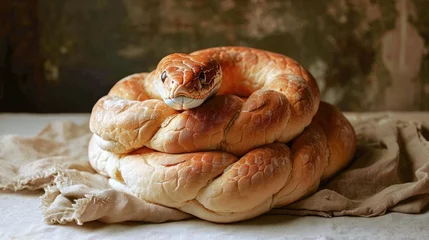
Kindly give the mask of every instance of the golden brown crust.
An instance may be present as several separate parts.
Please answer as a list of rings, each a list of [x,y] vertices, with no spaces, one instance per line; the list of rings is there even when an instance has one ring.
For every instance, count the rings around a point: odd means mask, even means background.
[[[90,162],[94,169],[103,174],[123,183],[130,188],[133,194],[145,200],[170,207],[174,207],[204,219],[217,222],[228,222],[244,220],[258,215],[273,208],[287,205],[315,191],[322,180],[339,170],[352,159],[356,141],[351,124],[343,124],[340,131],[324,126],[328,123],[332,122],[331,126],[347,120],[334,106],[322,102],[321,107],[312,122],[291,144],[291,150],[285,144],[277,143],[269,144],[251,151],[239,159],[230,154],[222,152],[201,152],[178,154],[170,154],[157,152],[148,148],[142,148],[127,155],[120,155],[102,150],[92,138],[90,145]],[[347,133],[342,135],[335,132],[342,132]],[[335,133],[339,138],[332,138]],[[342,150],[342,146],[349,147]]]
[[[356,136],[353,128],[349,121],[347,120],[337,108],[327,103],[321,102],[318,113],[316,115],[314,122],[320,126],[325,131],[329,148],[329,163],[321,179],[324,180],[330,178],[337,172],[345,167],[351,160],[356,150]]]
[[[315,191],[320,182],[330,177],[346,166],[352,158],[356,147],[356,138],[352,126],[334,106],[320,101],[319,91],[313,77],[295,61],[279,54],[244,47],[226,47],[202,50],[191,54],[193,62],[199,54],[206,54],[220,63],[223,79],[218,95],[208,100],[196,108],[184,111],[176,111],[160,100],[161,96],[154,90],[160,69],[150,73],[134,74],[118,82],[109,93],[95,104],[90,120],[90,128],[94,135],[89,146],[89,159],[95,170],[126,185],[133,195],[154,203],[176,208],[207,220],[218,222],[230,222],[243,220],[259,215],[275,207],[287,205]],[[200,71],[194,68],[192,72]]]

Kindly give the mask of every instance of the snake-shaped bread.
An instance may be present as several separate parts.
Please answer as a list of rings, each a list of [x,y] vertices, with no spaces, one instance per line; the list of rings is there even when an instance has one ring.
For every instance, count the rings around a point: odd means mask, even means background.
[[[96,171],[111,178],[111,185],[147,201],[181,210],[206,220],[217,222],[233,222],[251,218],[266,212],[275,207],[284,206],[314,192],[322,181],[332,176],[348,164],[355,152],[356,140],[353,128],[341,112],[331,105],[320,101],[319,89],[312,75],[295,61],[280,54],[244,47],[221,47],[202,50],[188,54],[171,54],[162,59],[155,70],[149,73],[134,74],[119,81],[110,92],[96,103],[91,114],[90,129],[94,134],[89,147],[89,161]]]

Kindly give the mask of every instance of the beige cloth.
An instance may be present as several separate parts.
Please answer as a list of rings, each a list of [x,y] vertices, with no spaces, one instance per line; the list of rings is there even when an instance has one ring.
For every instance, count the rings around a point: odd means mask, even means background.
[[[0,188],[12,190],[30,189],[32,190],[44,188],[45,193],[42,197],[42,212],[46,223],[60,223],[75,222],[79,224],[95,220],[106,222],[139,221],[150,222],[161,222],[189,218],[190,216],[177,210],[146,202],[126,193],[112,189],[107,178],[95,173],[89,165],[87,159],[87,145],[90,135],[87,124],[77,125],[70,122],[55,122],[48,125],[35,137],[28,137],[5,135],[0,137]],[[418,123],[398,120],[386,115],[362,118],[357,115],[349,116],[358,135],[358,149],[354,160],[350,166],[320,188],[315,194],[284,208],[271,210],[270,214],[287,214],[333,216],[351,215],[358,216],[375,216],[385,214],[388,210],[406,213],[419,213],[429,204],[429,143],[423,136],[428,132]]]

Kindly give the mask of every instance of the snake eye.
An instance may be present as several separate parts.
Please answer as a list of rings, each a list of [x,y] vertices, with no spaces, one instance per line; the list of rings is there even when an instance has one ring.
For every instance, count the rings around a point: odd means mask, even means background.
[[[201,71],[198,77],[201,83],[202,84],[206,84],[206,76],[203,71]]]
[[[167,78],[166,71],[163,71],[161,75],[161,79],[163,83],[164,83],[164,82],[166,79]]]

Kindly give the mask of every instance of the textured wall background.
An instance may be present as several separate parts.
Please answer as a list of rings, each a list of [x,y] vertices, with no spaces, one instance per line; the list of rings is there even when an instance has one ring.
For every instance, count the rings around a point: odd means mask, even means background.
[[[303,64],[316,77],[324,100],[335,104],[343,110],[354,111],[399,110],[429,110],[429,0],[312,0],[304,1],[282,0],[273,1],[263,0],[183,0],[138,1],[134,0],[63,0],[59,1],[39,0],[8,0],[0,5],[0,62],[0,111],[76,112],[88,112],[97,99],[106,93],[117,80],[132,73],[152,70],[164,55],[174,52],[187,52],[208,47],[224,45],[240,45],[260,48],[289,55]]]

